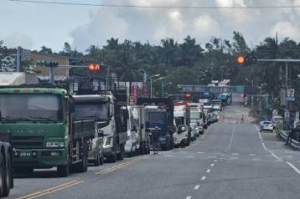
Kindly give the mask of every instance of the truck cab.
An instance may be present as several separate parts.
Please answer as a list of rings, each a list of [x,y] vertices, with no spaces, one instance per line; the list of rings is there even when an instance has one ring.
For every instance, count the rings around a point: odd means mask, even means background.
[[[125,154],[129,157],[131,157],[139,153],[139,142],[140,138],[139,137],[137,121],[134,119],[134,115],[133,114],[134,108],[130,106],[124,107],[126,106],[122,107],[123,110],[127,110],[128,111],[127,130],[127,134],[128,138],[125,145]]]
[[[107,98],[100,95],[91,94],[89,95],[73,95],[75,105],[75,109],[74,116],[80,120],[91,120],[91,119],[95,121],[94,126],[94,137],[91,141],[91,148],[89,151],[88,158],[89,162],[94,164],[96,166],[102,165],[104,163],[103,144],[103,137],[104,135],[101,129],[104,125],[109,119],[109,107],[105,105],[108,100]]]
[[[196,126],[197,132],[199,134],[203,134],[204,132],[204,113],[200,104],[201,103],[189,103],[190,107],[190,114],[191,122],[191,126]]]
[[[192,140],[196,139],[196,135],[197,137],[195,130],[196,127],[193,127],[193,129],[191,129],[190,124],[190,108],[188,104],[184,102],[176,102],[174,106],[174,118],[177,129],[178,129],[176,133],[174,133],[174,145],[177,146],[188,146]]]
[[[207,103],[203,105],[203,108],[205,115],[207,123],[207,125],[209,125],[213,123],[213,108],[211,104],[209,103]]]

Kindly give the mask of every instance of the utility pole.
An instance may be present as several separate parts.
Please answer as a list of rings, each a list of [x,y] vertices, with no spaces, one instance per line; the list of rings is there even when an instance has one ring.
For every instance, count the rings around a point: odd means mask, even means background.
[[[17,53],[16,60],[17,58],[16,62],[17,60],[16,72],[21,72],[21,48],[19,45],[17,48]]]

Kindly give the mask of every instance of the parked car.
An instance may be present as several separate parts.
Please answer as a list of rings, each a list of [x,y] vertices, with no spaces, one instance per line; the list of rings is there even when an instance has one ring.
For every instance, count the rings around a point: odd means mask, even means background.
[[[269,131],[273,132],[274,127],[272,122],[270,121],[261,121],[260,124],[260,131]]]

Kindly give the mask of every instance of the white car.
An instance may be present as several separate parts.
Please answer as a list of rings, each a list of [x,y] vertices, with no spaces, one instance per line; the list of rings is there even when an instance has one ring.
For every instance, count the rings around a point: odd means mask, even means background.
[[[273,123],[270,121],[261,121],[260,124],[260,131],[269,131],[273,132],[274,126],[273,128]]]

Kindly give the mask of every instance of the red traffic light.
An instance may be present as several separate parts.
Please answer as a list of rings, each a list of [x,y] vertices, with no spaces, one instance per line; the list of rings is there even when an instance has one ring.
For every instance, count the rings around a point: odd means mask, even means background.
[[[246,60],[244,56],[238,56],[237,61],[237,63],[241,65],[245,64]]]
[[[186,98],[191,98],[192,96],[192,94],[188,93],[186,94],[185,95]]]
[[[92,71],[99,71],[101,69],[100,65],[96,64],[90,64],[89,66],[89,70]]]

